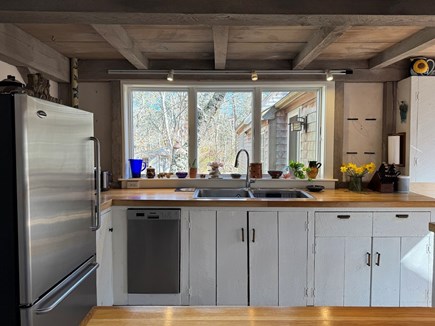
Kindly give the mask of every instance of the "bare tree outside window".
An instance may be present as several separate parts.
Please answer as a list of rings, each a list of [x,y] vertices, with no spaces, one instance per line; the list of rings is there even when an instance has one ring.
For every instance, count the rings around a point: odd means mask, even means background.
[[[198,165],[199,171],[203,172],[207,171],[207,166],[208,162],[217,161],[221,162],[225,165],[221,168],[221,173],[230,173],[235,172],[234,163],[236,154],[239,149],[239,136],[237,130],[244,120],[248,119],[250,124],[253,101],[252,92],[217,91],[213,92],[198,92],[197,98],[198,114]]]
[[[188,171],[188,93],[184,91],[151,91],[141,90],[132,92],[133,145],[134,157],[144,159],[158,171],[162,172],[177,171]]]

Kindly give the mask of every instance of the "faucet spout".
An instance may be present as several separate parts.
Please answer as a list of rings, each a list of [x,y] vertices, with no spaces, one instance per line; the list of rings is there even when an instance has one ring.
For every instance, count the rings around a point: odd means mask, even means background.
[[[247,158],[247,168],[246,175],[245,186],[248,190],[250,186],[251,181],[250,183],[249,172],[250,160],[248,151],[244,149],[240,149],[237,153],[234,166],[237,167],[238,167],[239,163],[239,161],[238,163],[240,153],[243,152],[246,154]]]

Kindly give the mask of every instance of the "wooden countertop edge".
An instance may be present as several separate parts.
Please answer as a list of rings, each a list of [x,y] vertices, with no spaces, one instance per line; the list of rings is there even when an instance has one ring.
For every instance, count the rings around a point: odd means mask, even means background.
[[[362,207],[411,207],[431,208],[435,207],[435,203],[421,201],[397,202],[384,202],[362,201],[319,201],[315,200],[311,201],[281,200],[260,200],[256,199],[250,200],[194,200],[196,199],[188,200],[184,199],[176,200],[160,199],[162,200],[148,199],[112,199],[110,204],[107,202],[103,203],[108,207],[113,206],[147,206],[190,207],[283,207],[281,208],[290,207]]]
[[[431,222],[430,224],[429,222],[429,230],[433,232],[435,232],[435,223]]]
[[[278,207],[353,207],[358,208],[383,207],[414,208],[412,207],[425,208],[435,208],[435,202],[434,198],[414,193],[404,194],[383,194],[375,192],[371,192],[353,193],[344,189],[338,189],[330,190],[319,193],[313,193],[314,199],[254,198],[232,199],[193,199],[193,192],[176,192],[174,188],[163,188],[161,189],[119,189],[111,190],[102,194],[102,210],[106,209],[112,206],[155,206],[178,207]]]

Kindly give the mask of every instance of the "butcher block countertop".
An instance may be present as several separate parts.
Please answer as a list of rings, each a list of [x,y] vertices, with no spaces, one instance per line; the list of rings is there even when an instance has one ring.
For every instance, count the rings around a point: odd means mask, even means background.
[[[326,189],[320,192],[310,192],[314,199],[259,198],[219,199],[193,199],[193,191],[177,191],[173,188],[158,188],[154,189],[112,189],[101,194],[102,210],[112,206],[153,206],[176,207],[370,207],[435,207],[435,198],[433,198],[415,193],[402,194],[398,193],[382,193],[370,191],[364,191],[360,193],[352,192],[346,189]]]
[[[198,326],[202,325],[215,326],[253,326],[314,325],[343,326],[347,325],[360,326],[376,325],[380,326],[425,325],[435,325],[435,308],[391,308],[359,307],[95,307],[91,312],[88,319],[80,326],[107,326],[111,325],[122,326],[163,326],[167,325],[176,326]]]

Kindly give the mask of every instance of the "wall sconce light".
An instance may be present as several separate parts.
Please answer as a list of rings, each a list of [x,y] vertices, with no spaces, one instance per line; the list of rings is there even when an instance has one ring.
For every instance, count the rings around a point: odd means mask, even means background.
[[[289,123],[290,127],[290,131],[294,131],[298,132],[303,130],[306,131],[307,126],[306,117],[297,117],[296,121],[294,121]]]
[[[327,70],[326,73],[326,80],[328,81],[332,81],[334,79],[333,75],[330,70]]]
[[[170,70],[167,76],[167,80],[172,82],[174,79],[174,70],[172,70],[174,69]]]
[[[253,81],[257,81],[258,79],[258,75],[256,71],[255,70],[251,72],[251,80]]]

